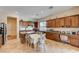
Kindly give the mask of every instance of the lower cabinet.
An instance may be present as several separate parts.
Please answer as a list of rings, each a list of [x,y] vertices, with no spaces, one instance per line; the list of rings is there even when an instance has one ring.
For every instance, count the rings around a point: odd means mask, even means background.
[[[22,44],[26,43],[25,34],[21,34],[20,32],[20,40]]]
[[[61,40],[60,39],[60,35],[58,33],[48,32],[46,34],[46,38],[49,39],[57,41]]]
[[[68,43],[74,46],[79,47],[79,35],[68,35]],[[50,32],[46,32],[46,38],[51,40],[60,41],[61,43],[60,34],[58,33]]]
[[[71,36],[69,37],[70,43],[70,44],[75,46],[79,47],[79,40],[78,36]]]

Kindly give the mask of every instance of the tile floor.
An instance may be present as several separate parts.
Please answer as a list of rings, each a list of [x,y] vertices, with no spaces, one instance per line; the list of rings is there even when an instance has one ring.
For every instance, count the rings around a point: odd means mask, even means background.
[[[37,51],[33,49],[25,44],[21,44],[20,41],[18,41],[14,39],[15,40],[8,40],[6,44],[0,48],[0,53],[39,53],[41,51]],[[78,53],[79,52],[79,48],[66,44],[59,42],[48,40],[46,42],[47,51],[45,52],[50,53]]]

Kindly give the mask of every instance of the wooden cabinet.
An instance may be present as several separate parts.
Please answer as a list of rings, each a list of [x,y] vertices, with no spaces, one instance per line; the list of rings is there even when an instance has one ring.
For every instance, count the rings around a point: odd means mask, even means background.
[[[20,33],[19,34],[20,40],[22,44],[25,44],[26,43],[26,39],[25,38],[26,34]]]
[[[60,26],[60,20],[58,19],[56,19],[55,23],[56,21],[55,26],[57,28],[61,27]]]
[[[56,28],[54,27],[58,28],[61,27],[74,28],[78,28],[79,26],[79,15],[75,15],[73,16],[69,16],[60,18],[49,20],[47,22],[47,27],[50,28],[54,28],[52,27]]]
[[[51,20],[48,20],[46,24],[47,26],[47,28],[51,28],[52,24],[50,23],[52,23]]]
[[[65,18],[65,27],[69,28],[70,26],[71,28],[71,21],[70,16],[66,17]]]
[[[48,39],[52,39],[53,36],[52,33],[48,32],[46,32],[46,38]]]
[[[38,28],[38,22],[34,22],[34,27],[37,28]]]
[[[49,39],[57,41],[59,41],[60,37],[58,33],[50,32],[46,32],[46,38]]]
[[[51,22],[52,26],[52,28],[55,28],[55,23],[56,23],[54,18]]]
[[[59,19],[60,21],[59,22],[60,24],[59,25],[60,27],[64,27],[65,25],[65,18],[64,17]]]
[[[65,17],[65,27],[69,28],[68,27],[74,28],[78,28],[79,26],[79,16],[77,15],[73,15],[75,16],[71,16]]]
[[[71,23],[71,27],[77,27],[75,28],[79,27],[79,16],[70,16]]]
[[[79,48],[79,35],[73,35],[75,36],[71,35],[73,36],[69,36],[70,44],[76,46],[78,46]]]

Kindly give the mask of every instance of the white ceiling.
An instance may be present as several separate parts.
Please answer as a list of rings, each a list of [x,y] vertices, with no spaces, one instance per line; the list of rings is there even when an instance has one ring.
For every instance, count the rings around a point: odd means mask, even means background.
[[[49,6],[0,6],[0,11],[3,11],[5,13],[10,13],[14,12],[22,18],[34,18],[32,19],[42,18],[52,14],[53,16],[55,14],[69,9],[73,7],[71,6],[53,6],[53,9],[49,9]]]

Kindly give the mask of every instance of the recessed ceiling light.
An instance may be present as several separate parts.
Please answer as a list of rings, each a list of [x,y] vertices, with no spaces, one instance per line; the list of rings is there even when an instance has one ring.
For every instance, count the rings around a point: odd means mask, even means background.
[[[49,9],[53,9],[53,6],[50,6]]]

